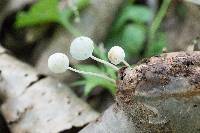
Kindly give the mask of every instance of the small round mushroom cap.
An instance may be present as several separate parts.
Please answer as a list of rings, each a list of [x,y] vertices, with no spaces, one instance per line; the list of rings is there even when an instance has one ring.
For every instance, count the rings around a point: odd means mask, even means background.
[[[92,40],[90,38],[83,36],[79,37],[78,37],[73,40],[70,47],[70,53],[72,56],[74,58],[78,60],[83,60],[87,59],[92,56],[92,55],[94,48],[93,44],[94,44]]]
[[[124,60],[125,56],[125,52],[124,51],[121,47],[117,46],[113,46],[109,51],[108,54],[108,58],[111,62],[112,63],[116,65],[120,63]]]
[[[62,53],[55,53],[49,57],[48,62],[48,67],[50,70],[51,71],[55,73],[62,73],[66,71],[68,69],[69,65],[69,60],[67,56],[68,55],[66,55]]]

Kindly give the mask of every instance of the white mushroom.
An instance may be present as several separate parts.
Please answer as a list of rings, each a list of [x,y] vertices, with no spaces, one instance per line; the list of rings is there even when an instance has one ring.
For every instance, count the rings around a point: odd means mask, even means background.
[[[62,73],[66,71],[66,70],[70,70],[75,72],[77,73],[84,74],[92,76],[94,76],[98,77],[103,78],[112,82],[115,83],[115,80],[109,77],[104,74],[95,73],[91,72],[87,72],[78,70],[71,67],[69,67],[69,60],[67,56],[68,55],[66,55],[62,53],[56,53],[52,55],[51,55],[48,60],[48,66],[50,70],[51,71],[55,73]]]
[[[90,38],[82,36],[80,37],[78,37],[73,40],[70,47],[70,53],[72,56],[74,58],[78,60],[83,60],[87,59],[92,56],[93,51],[94,49],[93,42]]]
[[[125,53],[123,49],[119,46],[114,46],[109,50],[108,54],[108,58],[110,61],[112,63],[116,65],[120,64],[122,61],[125,65],[129,66],[129,65],[125,60]]]
[[[49,57],[48,62],[48,66],[51,71],[55,73],[62,73],[66,71],[68,69],[69,65],[69,60],[67,56],[65,54],[61,53],[55,53]]]
[[[70,53],[72,56],[74,58],[78,60],[84,60],[89,58],[93,58],[92,59],[104,64],[116,70],[118,70],[118,68],[112,64],[96,57],[92,55],[94,48],[94,43],[89,37],[81,36],[82,37],[78,37],[73,40],[70,47]]]

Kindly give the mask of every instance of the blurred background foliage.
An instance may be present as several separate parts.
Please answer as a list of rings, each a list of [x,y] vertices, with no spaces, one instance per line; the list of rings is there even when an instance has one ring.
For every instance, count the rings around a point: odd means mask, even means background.
[[[163,1],[159,10],[156,14],[146,5],[142,4],[134,4],[134,2],[127,2],[122,9],[119,14],[115,21],[107,40],[107,42],[108,46],[112,47],[114,45],[112,44],[120,45],[124,48],[127,53],[127,57],[130,61],[133,58],[139,58],[147,56],[150,56],[162,53],[162,49],[167,46],[167,42],[166,40],[165,33],[158,29],[163,18],[166,13],[168,7],[170,3],[170,0],[165,0],[167,1]]]
[[[80,35],[80,34],[71,24],[70,20],[73,15],[73,14],[77,16],[75,17],[79,17],[79,10],[83,9],[84,8],[88,5],[90,0],[78,0],[73,2],[75,3],[72,3],[73,1],[70,3],[69,8],[67,8],[60,6],[60,9],[59,6],[59,0],[40,0],[32,6],[28,12],[20,11],[22,12],[17,13],[15,26],[18,28],[23,27],[38,25],[48,23],[57,23],[63,26],[70,32],[75,35]]]
[[[167,47],[167,42],[166,33],[162,30],[161,25],[164,18],[167,13],[167,10],[171,3],[171,0],[167,0],[159,1],[159,4],[157,8],[153,10],[149,6],[149,5],[142,0],[125,0],[123,4],[120,9],[116,14],[115,19],[107,34],[104,44],[97,45],[95,49],[95,55],[102,59],[107,60],[107,52],[112,46],[117,45],[121,46],[125,50],[126,54],[126,60],[133,65],[141,58],[148,57],[162,53],[163,49]],[[78,29],[72,25],[73,21],[81,22],[79,15],[83,9],[87,8],[91,1],[89,0],[78,0],[74,2],[72,0],[68,4],[68,9],[63,6],[59,6],[59,0],[40,0],[31,6],[28,11],[19,11],[16,16],[15,27],[20,28],[28,27],[45,25],[47,23],[56,23],[62,26],[74,36],[74,37],[82,35]],[[114,94],[116,90],[116,85],[111,83],[108,81],[94,77],[87,76],[83,76],[83,78],[77,81],[76,81],[71,85],[76,86],[84,86],[84,95],[87,96],[98,86],[103,88]],[[94,72],[101,73],[105,73],[116,80],[116,73],[111,69],[105,66],[96,64],[83,64],[81,65],[76,65],[75,67],[81,70]],[[177,13],[179,13],[183,18],[187,11],[183,5],[179,5],[177,9]]]
[[[109,48],[115,45],[120,45],[125,49],[127,56],[128,61],[133,57],[140,57],[156,55],[161,53],[163,48],[167,46],[166,41],[165,33],[159,30],[157,31],[164,16],[165,16],[166,12],[171,0],[166,0],[162,2],[162,3],[159,11],[155,15],[153,12],[147,5],[141,4],[135,4],[134,1],[126,1],[122,7],[120,11],[116,17],[116,19],[113,24],[105,42],[106,48]],[[30,8],[30,10],[26,12],[22,11],[17,13],[15,25],[17,28],[30,26],[39,25],[51,22],[52,23],[57,23],[61,25],[67,29],[71,33],[75,36],[82,35],[76,28],[72,26],[71,21],[73,17],[79,18],[78,13],[81,9],[86,8],[89,4],[91,0],[78,0],[73,3],[67,8],[59,9],[58,5],[60,0],[40,0]]]

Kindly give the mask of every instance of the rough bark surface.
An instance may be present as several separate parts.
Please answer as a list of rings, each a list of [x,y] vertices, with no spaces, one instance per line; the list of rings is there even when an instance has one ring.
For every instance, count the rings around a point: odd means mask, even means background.
[[[1,111],[6,120],[11,132],[16,133],[54,133],[59,132],[65,130],[69,130],[73,127],[81,127],[94,120],[98,117],[99,114],[91,109],[88,105],[78,98],[76,96],[67,86],[62,84],[56,80],[51,78],[52,77],[47,77],[36,72],[33,68],[26,64],[19,61],[15,58],[7,54],[3,48],[0,48],[0,78],[1,76],[0,85],[0,92],[2,103],[1,107]]]
[[[80,132],[85,132],[89,133],[94,131],[97,133],[103,132],[106,133],[119,133],[124,130],[126,133],[130,133],[134,132],[138,133],[145,132],[151,132],[156,133],[160,132],[165,133],[169,133],[173,132],[180,133],[187,133],[189,132],[196,133],[200,132],[200,52],[193,52],[189,53],[183,52],[178,52],[176,53],[168,53],[157,57],[153,57],[149,59],[145,59],[133,68],[122,68],[119,72],[118,80],[117,84],[118,88],[116,98],[118,112],[112,107],[106,111],[100,120],[87,126]],[[113,123],[112,120],[116,120]]]

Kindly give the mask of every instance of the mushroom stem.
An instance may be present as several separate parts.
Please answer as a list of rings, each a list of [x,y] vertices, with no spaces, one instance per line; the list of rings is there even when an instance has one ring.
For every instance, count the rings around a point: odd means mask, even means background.
[[[98,62],[102,63],[112,68],[117,71],[119,70],[119,68],[112,64],[108,62],[96,57],[92,55],[91,57],[92,59],[97,61]]]
[[[117,82],[113,79],[103,74],[100,74],[91,72],[87,72],[75,69],[71,67],[68,67],[68,70],[70,70],[74,72],[86,75],[89,75],[99,77],[110,81],[114,83],[115,83]]]
[[[130,65],[124,60],[121,61],[127,66],[130,67]]]

